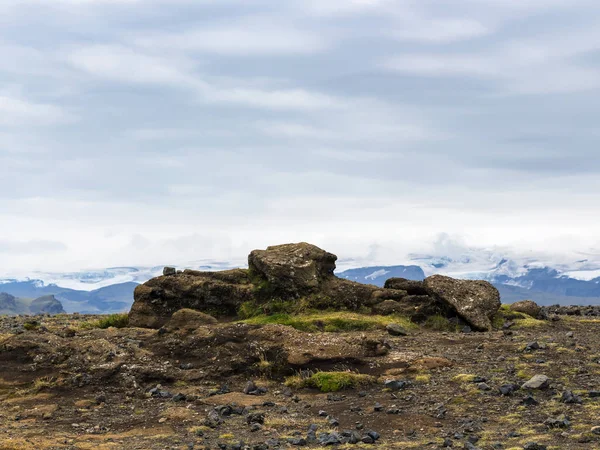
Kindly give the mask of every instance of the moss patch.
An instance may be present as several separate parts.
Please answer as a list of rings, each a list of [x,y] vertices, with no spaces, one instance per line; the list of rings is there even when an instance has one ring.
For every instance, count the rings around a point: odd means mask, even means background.
[[[538,327],[546,324],[547,322],[543,320],[536,319],[524,313],[514,311],[510,310],[510,305],[503,304],[493,318],[492,322],[494,329],[501,329],[506,321],[510,321],[514,322],[513,329]]]
[[[308,377],[295,376],[291,377],[286,380],[286,385],[293,388],[316,388],[323,392],[336,392],[345,389],[357,388],[375,382],[375,378],[368,375],[350,372],[317,372]]]
[[[271,324],[278,324],[290,326],[301,331],[314,332],[322,331],[329,332],[360,331],[385,328],[389,323],[396,323],[408,329],[413,329],[417,326],[412,323],[407,318],[395,315],[389,316],[365,315],[356,313],[344,312],[322,312],[318,313],[293,315],[283,313],[270,315],[262,315],[250,318],[243,321],[244,323],[260,325]]]

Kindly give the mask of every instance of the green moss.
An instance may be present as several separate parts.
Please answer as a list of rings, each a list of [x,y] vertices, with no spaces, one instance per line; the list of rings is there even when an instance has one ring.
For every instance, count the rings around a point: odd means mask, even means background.
[[[317,372],[306,378],[298,376],[291,377],[286,380],[286,385],[295,388],[316,388],[323,392],[336,392],[344,389],[357,388],[361,386],[375,382],[375,378],[368,375],[350,372]]]
[[[452,379],[453,382],[462,383],[470,383],[474,381],[477,377],[476,375],[472,374],[459,374],[455,376]]]
[[[36,320],[32,320],[30,321],[26,321],[23,325],[23,327],[24,329],[29,331],[36,330],[38,329],[40,325],[39,322],[35,321]]]
[[[81,326],[82,328],[87,329],[95,328],[106,329],[111,327],[120,328],[126,328],[129,324],[129,318],[128,314],[125,313],[121,314],[114,314],[107,316],[103,317],[96,321],[88,322],[84,322]]]
[[[366,315],[348,312],[318,312],[318,313],[294,315],[286,314],[260,315],[242,321],[246,323],[259,325],[272,324],[278,324],[290,326],[301,331],[313,332],[322,331],[328,332],[361,331],[384,328],[390,323],[397,323],[407,329],[414,329],[415,325],[407,318],[395,315],[387,316]]]

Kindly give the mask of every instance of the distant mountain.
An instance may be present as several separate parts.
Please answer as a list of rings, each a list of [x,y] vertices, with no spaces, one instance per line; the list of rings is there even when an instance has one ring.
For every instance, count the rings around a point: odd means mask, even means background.
[[[336,274],[338,277],[366,284],[371,284],[382,287],[387,279],[395,277],[399,277],[419,281],[425,279],[425,274],[422,268],[416,265],[406,266],[401,265],[397,266],[376,266],[352,269],[343,271]]]
[[[94,314],[128,311],[133,302],[133,292],[138,283],[130,282],[116,284],[89,291],[84,291],[65,288],[53,284],[47,285],[38,280],[6,282],[0,285],[0,290],[15,297],[22,298],[35,298],[52,296],[61,303],[62,307],[69,313],[76,312]]]
[[[18,298],[3,291],[0,295],[0,314],[5,315],[30,314],[58,314],[65,313],[61,302],[52,295],[48,295],[31,300],[24,298]]]
[[[521,254],[506,250],[474,248],[453,241],[446,236],[437,241],[431,253],[413,254],[397,258],[401,265],[356,267],[336,272],[339,277],[358,282],[383,286],[387,278],[400,277],[415,280],[421,280],[433,274],[442,274],[461,279],[484,279],[495,285],[501,293],[503,302],[508,303],[528,298],[544,305],[557,304],[600,304],[600,251],[562,256],[551,255]],[[134,266],[65,273],[31,273],[26,277],[0,278],[0,292],[5,292],[17,299],[34,299],[50,295],[55,297],[69,313],[75,312],[95,314],[128,311],[133,303],[133,292],[136,286],[162,273],[163,266],[139,267]],[[201,260],[173,267],[215,271],[244,266],[235,262]],[[13,309],[10,297],[0,297],[0,313]],[[340,260],[344,268],[361,265],[354,260]]]

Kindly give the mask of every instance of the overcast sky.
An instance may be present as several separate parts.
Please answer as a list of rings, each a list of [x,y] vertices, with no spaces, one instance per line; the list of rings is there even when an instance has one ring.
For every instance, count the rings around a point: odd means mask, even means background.
[[[311,241],[343,257],[360,257],[389,264],[410,251],[427,250],[442,231],[474,245],[558,251],[597,248],[600,237],[600,1],[591,0],[0,0],[0,270],[69,270],[112,265],[178,263],[206,258],[239,259],[251,249],[291,241]]]

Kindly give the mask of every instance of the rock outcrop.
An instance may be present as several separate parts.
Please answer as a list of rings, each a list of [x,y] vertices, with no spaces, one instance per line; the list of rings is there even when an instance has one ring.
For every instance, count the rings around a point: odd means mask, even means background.
[[[493,300],[493,295],[485,282],[469,282],[453,284],[446,281],[443,287],[435,277],[428,283],[397,278],[388,281],[385,288],[359,283],[336,277],[334,273],[337,257],[311,244],[297,243],[269,247],[265,250],[254,250],[248,257],[248,269],[237,269],[220,272],[176,271],[168,267],[163,275],[135,288],[134,303],[130,313],[130,325],[138,327],[158,328],[166,324],[176,311],[186,308],[203,312],[216,317],[235,317],[242,308],[269,311],[272,304],[284,304],[294,310],[315,309],[360,310],[371,307],[375,313],[386,314],[399,313],[417,322],[425,321],[429,316],[439,314],[453,318],[457,313],[477,329],[488,329],[491,325],[489,320],[499,307]],[[450,284],[454,286],[450,298],[443,293]]]
[[[424,285],[430,295],[451,306],[465,320],[478,330],[487,331],[492,329],[492,324],[491,320],[501,306],[500,295],[497,289],[488,282],[479,280],[459,280],[440,275],[435,275],[425,279]]]
[[[177,310],[188,308],[200,311],[216,316],[235,316],[240,305],[245,302],[253,299],[253,292],[254,286],[250,283],[247,270],[239,269],[220,272],[203,272],[188,270],[174,275],[170,274],[152,279],[136,288],[134,292],[134,302],[129,315],[131,325],[136,327],[159,328],[165,324]]]

